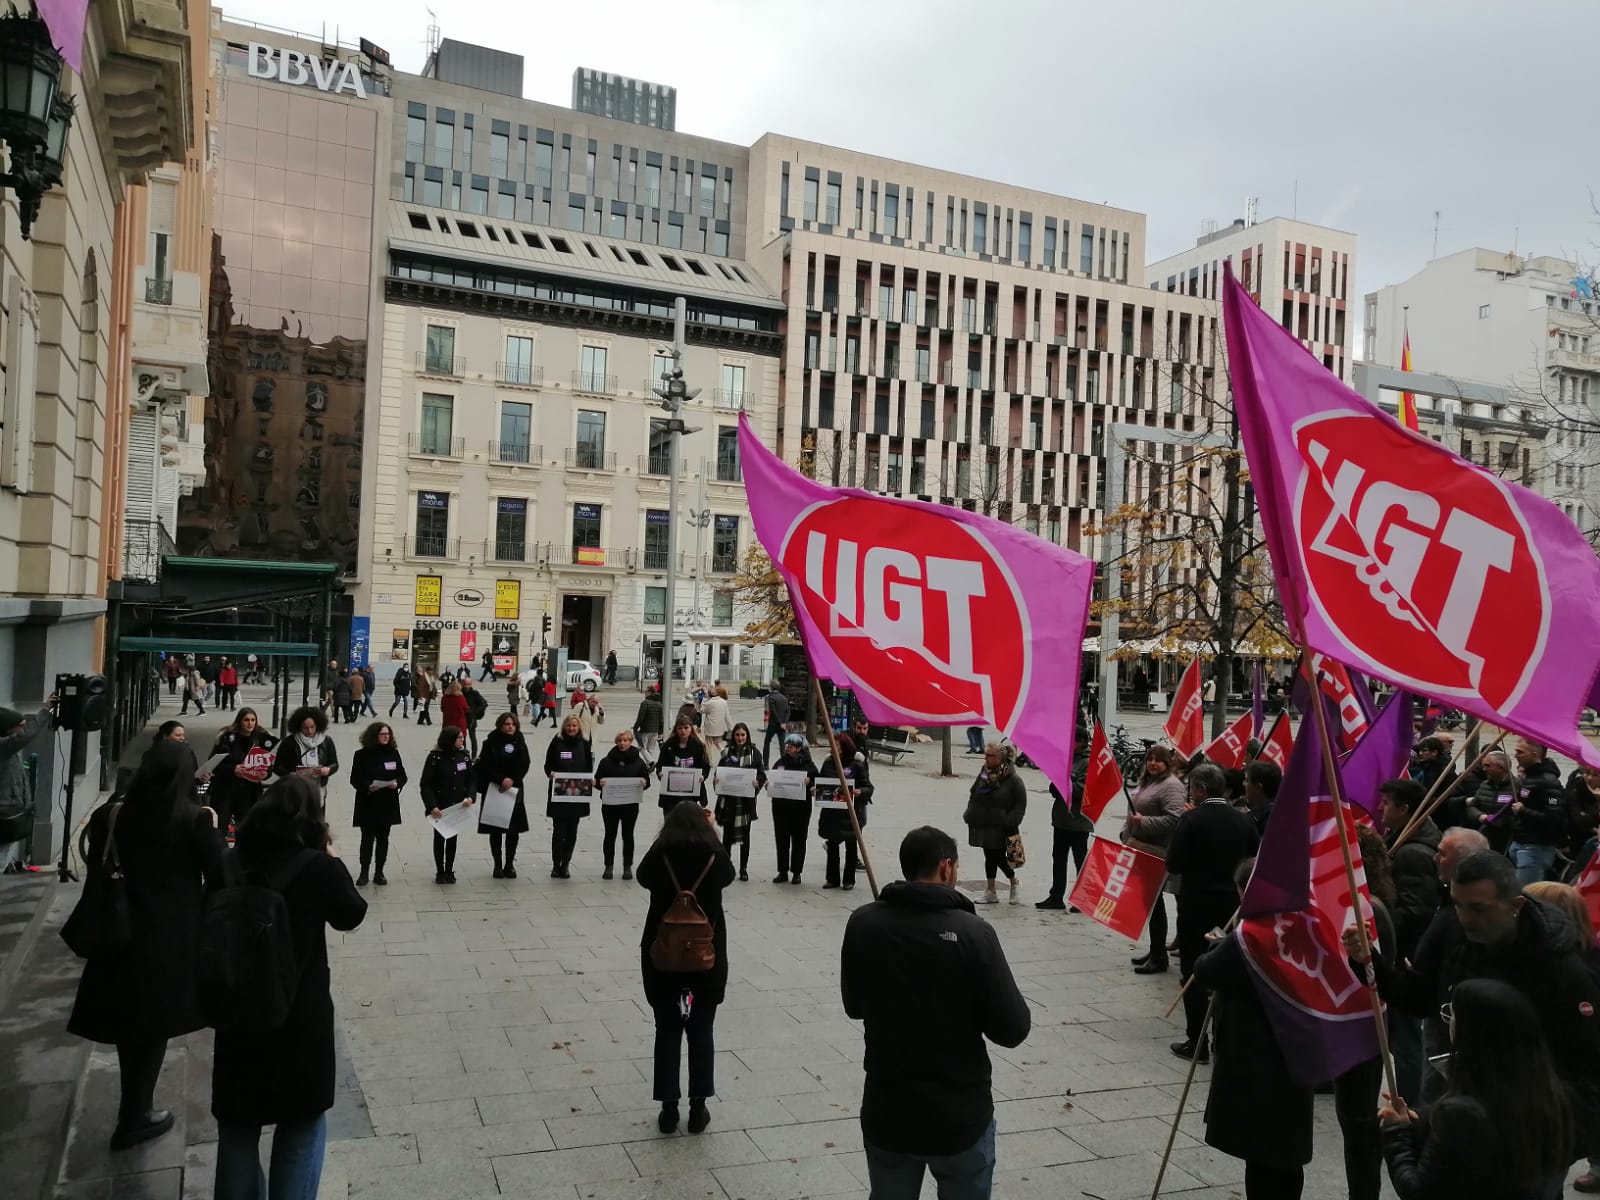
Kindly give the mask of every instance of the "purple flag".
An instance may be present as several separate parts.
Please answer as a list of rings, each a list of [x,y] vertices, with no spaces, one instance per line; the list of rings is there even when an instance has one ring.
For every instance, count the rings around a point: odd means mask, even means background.
[[[1251,685],[1252,697],[1252,736],[1258,739],[1262,737],[1265,726],[1265,689],[1264,670],[1261,662],[1258,658],[1253,665]]]
[[[1410,693],[1397,688],[1355,748],[1343,760],[1338,767],[1346,799],[1366,812],[1381,823],[1379,786],[1386,781],[1405,777],[1411,749],[1414,706]]]
[[[1284,612],[1296,642],[1409,690],[1429,695],[1597,767],[1600,754],[1577,730],[1581,709],[1600,693],[1600,623],[1594,619],[1594,598],[1600,594],[1600,560],[1570,519],[1551,503],[1458,457],[1447,448],[1405,427],[1339,382],[1240,287],[1228,270],[1224,298],[1227,348],[1241,434]]]
[[[89,0],[35,0],[38,13],[51,34],[53,43],[67,64],[75,71],[81,73],[85,25]]]

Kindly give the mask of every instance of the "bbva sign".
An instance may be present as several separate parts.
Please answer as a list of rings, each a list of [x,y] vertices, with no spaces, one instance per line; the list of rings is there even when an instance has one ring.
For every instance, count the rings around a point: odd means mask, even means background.
[[[293,50],[275,48],[264,43],[250,42],[248,48],[247,73],[253,78],[275,79],[283,83],[298,86],[309,84],[324,92],[337,93],[346,92],[360,99],[367,99],[365,84],[357,66],[354,62],[326,62],[316,56]]]

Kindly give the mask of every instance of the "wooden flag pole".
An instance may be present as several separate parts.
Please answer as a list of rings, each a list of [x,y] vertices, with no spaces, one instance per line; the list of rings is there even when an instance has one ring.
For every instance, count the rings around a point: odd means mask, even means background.
[[[1415,834],[1423,820],[1431,816],[1447,797],[1444,787],[1445,781],[1452,780],[1450,773],[1467,749],[1467,743],[1464,738],[1462,744],[1433,785],[1423,802],[1397,837],[1390,850],[1396,849]],[[1492,751],[1496,750],[1509,734],[1510,730],[1502,730],[1490,745],[1479,753],[1474,765]]]
[[[1334,823],[1338,833],[1345,874],[1352,905],[1359,908],[1359,890],[1355,875],[1349,835],[1345,820],[1346,804],[1323,704],[1316,692],[1317,684],[1308,662],[1306,677],[1312,692],[1312,708],[1322,752],[1324,770],[1335,806]],[[1380,1054],[1390,1094],[1397,1104],[1403,1098],[1397,1084],[1394,1062],[1390,1050],[1382,1003],[1378,993],[1371,957],[1373,952],[1365,915],[1359,913],[1355,923],[1365,964],[1364,979],[1372,1011]]]
[[[1173,1119],[1151,1194],[1151,1200],[1157,1200],[1175,1142],[1175,1138],[1185,1111],[1199,1061],[1198,1046],[1202,1044],[1215,1013],[1218,996],[1213,992],[1195,1042],[1197,1050],[1190,1060],[1177,1111]]]
[[[848,783],[835,734],[820,684],[820,678],[812,671],[812,684],[814,700],[822,714],[829,741],[831,757],[845,800],[846,807],[859,851],[861,860],[874,901],[879,897],[879,891],[862,828],[854,804],[854,793]],[[861,747],[861,752],[864,756],[867,748]]]
[[[1175,1012],[1189,988],[1194,984],[1195,978],[1192,974],[1183,984],[1178,994],[1165,1014],[1165,1019],[1170,1019]],[[1230,933],[1239,921],[1242,914],[1242,908],[1236,908],[1235,912],[1229,919],[1224,928],[1224,934]]]

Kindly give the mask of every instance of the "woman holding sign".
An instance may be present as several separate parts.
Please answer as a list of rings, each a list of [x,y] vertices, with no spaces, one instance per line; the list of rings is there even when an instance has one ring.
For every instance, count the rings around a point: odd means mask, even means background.
[[[279,776],[302,774],[309,776],[325,790],[329,778],[337,772],[339,765],[336,745],[327,735],[328,716],[322,709],[305,705],[290,716],[289,727],[293,732],[280,744],[272,770]]]
[[[602,815],[604,827],[603,851],[605,864],[602,879],[613,879],[614,849],[618,830],[622,835],[623,859],[622,879],[633,879],[634,832],[644,788],[650,786],[651,768],[636,745],[632,729],[622,729],[615,735],[613,747],[595,768],[595,781],[602,791]]]
[[[483,802],[480,806],[478,832],[488,834],[495,880],[517,878],[514,862],[520,834],[530,829],[523,796],[524,778],[531,769],[531,756],[516,713],[510,710],[502,714],[493,731],[483,739],[477,763],[477,787]],[[512,798],[509,814],[505,811],[505,797],[508,792]]]
[[[710,772],[711,764],[704,742],[696,735],[691,718],[680,712],[676,719],[672,735],[661,744],[655,770],[663,785],[658,803],[664,812],[685,800],[692,800],[703,807],[702,782]],[[697,770],[700,778],[695,780],[689,773]]]
[[[459,804],[472,805],[475,789],[472,771],[472,760],[465,747],[465,734],[462,728],[446,725],[440,731],[436,746],[428,755],[423,768],[420,787],[425,813],[431,818],[438,819],[445,810]],[[435,884],[452,884],[456,882],[453,866],[459,837],[443,837],[436,827],[433,833],[433,854],[436,867]]]
[[[750,824],[756,817],[756,796],[766,782],[765,765],[759,752],[752,742],[748,726],[741,721],[733,726],[727,751],[723,754],[717,770],[715,818],[723,830],[723,844],[731,859],[733,844],[738,843],[740,850],[739,881],[748,882],[748,864],[750,848]]]
[[[364,887],[369,881],[369,870],[376,855],[375,872],[370,880],[377,886],[386,886],[385,870],[391,828],[401,822],[399,793],[409,779],[399,755],[392,728],[380,720],[368,726],[360,737],[360,747],[353,756],[350,779],[355,792],[354,825],[361,833],[359,853],[360,869],[356,884]]]
[[[255,709],[240,709],[232,725],[221,733],[211,752],[212,756],[223,754],[227,756],[213,771],[207,800],[218,816],[219,826],[224,832],[239,825],[261,794],[263,783],[269,772],[278,739],[260,725]]]
[[[818,776],[814,793],[819,807],[818,834],[825,842],[826,858],[825,889],[842,888],[846,890],[853,888],[858,867],[858,848],[854,830],[844,800],[843,790],[838,781],[830,776]],[[872,788],[868,763],[864,753],[859,751],[849,734],[839,734],[836,738],[840,762],[844,765],[845,782],[853,793],[858,824],[864,828],[867,823],[866,806],[871,803]],[[840,845],[845,849],[842,880],[840,870]],[[825,770],[832,771],[832,761],[825,761]]]
[[[800,885],[812,808],[811,787],[819,771],[811,757],[806,735],[796,732],[785,735],[780,756],[774,763],[768,780],[771,797],[778,868],[774,883]]]
[[[583,737],[581,724],[576,713],[568,713],[562,721],[560,732],[547,748],[544,769],[550,784],[547,815],[554,823],[552,835],[552,878],[570,879],[570,861],[576,845],[579,821],[589,815],[591,807],[588,790],[576,795],[570,781],[557,776],[592,776],[594,763],[589,744]]]

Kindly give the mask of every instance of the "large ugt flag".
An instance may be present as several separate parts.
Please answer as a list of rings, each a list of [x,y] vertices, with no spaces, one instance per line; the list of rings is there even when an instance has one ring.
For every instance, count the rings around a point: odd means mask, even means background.
[[[852,687],[867,718],[887,724],[991,724],[1009,737],[1068,795],[1082,648],[1095,566],[1093,561],[1012,526],[960,509],[818,485],[785,465],[765,448],[741,416],[738,441],[756,535],[787,585],[808,657],[818,675]]]
[[[1364,913],[1372,911],[1349,809],[1336,803],[1327,784],[1314,721],[1304,720],[1290,757],[1290,764],[1268,822],[1253,873],[1240,901],[1241,920],[1235,933],[1293,1079],[1306,1086],[1321,1084],[1378,1054],[1373,1012],[1364,985],[1355,977],[1342,946],[1341,931],[1356,918],[1343,863],[1335,812],[1345,821]]]
[[[1600,560],[1572,522],[1550,503],[1459,458],[1448,449],[1405,428],[1338,381],[1252,301],[1228,271],[1224,301],[1227,348],[1240,428],[1282,603],[1291,631],[1304,646],[1416,692],[1448,700],[1462,709],[1598,767],[1600,755],[1577,731],[1581,709],[1600,703],[1600,623],[1593,618],[1600,587]]]

